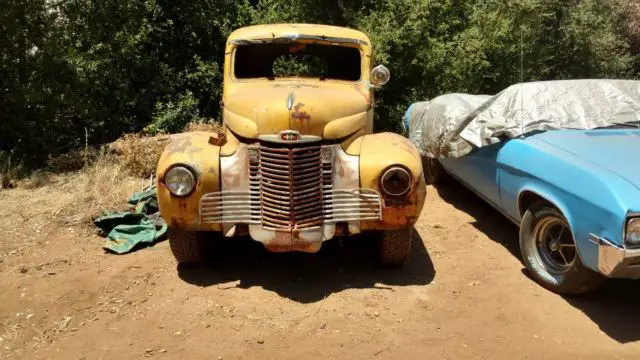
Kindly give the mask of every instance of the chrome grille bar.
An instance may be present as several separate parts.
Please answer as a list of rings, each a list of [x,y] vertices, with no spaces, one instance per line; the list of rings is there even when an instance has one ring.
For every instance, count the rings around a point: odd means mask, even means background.
[[[259,169],[261,189],[260,195],[262,211],[262,219],[263,227],[267,229],[280,230],[306,229],[320,226],[323,219],[323,202],[322,183],[324,179],[321,175],[321,146],[291,147],[283,147],[273,148],[263,145],[259,147],[260,165]]]
[[[257,146],[248,146],[249,162],[249,181],[243,190],[227,190],[206,194],[200,199],[200,223],[241,223],[253,225],[260,225],[267,230],[288,231],[319,228],[323,223],[331,224],[364,220],[382,220],[382,202],[380,194],[372,189],[334,189],[334,176],[332,148],[318,145],[298,147],[272,147],[264,144]]]

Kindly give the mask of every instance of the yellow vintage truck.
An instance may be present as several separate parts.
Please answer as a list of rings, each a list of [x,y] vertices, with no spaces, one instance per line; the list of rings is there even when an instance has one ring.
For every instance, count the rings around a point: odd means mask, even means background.
[[[384,66],[372,67],[372,51],[370,39],[362,32],[340,27],[304,24],[277,24],[245,27],[235,31],[229,36],[225,52],[223,106],[224,134],[193,132],[174,135],[162,154],[157,167],[157,191],[161,214],[169,226],[168,234],[171,250],[179,263],[199,263],[207,257],[207,245],[221,237],[249,236],[274,252],[318,252],[324,242],[335,237],[364,233],[377,247],[381,264],[400,265],[410,256],[413,227],[422,209],[426,194],[420,155],[409,139],[392,133],[373,133],[374,90],[389,81],[390,71]]]

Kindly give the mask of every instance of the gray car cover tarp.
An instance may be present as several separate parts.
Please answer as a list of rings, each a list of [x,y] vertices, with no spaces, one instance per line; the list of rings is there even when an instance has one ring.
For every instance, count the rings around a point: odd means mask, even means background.
[[[640,121],[640,81],[626,80],[564,80],[524,83],[513,85],[495,96],[460,94],[449,94],[437,97],[430,101],[413,103],[405,116],[405,123],[411,140],[420,150],[423,156],[436,157],[458,157],[466,155],[475,147],[480,147],[497,142],[501,138],[513,138],[536,131],[556,129],[591,129],[610,126],[620,123]]]

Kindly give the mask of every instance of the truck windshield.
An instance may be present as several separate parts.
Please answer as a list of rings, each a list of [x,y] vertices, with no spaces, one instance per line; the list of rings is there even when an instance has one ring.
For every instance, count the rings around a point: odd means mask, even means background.
[[[240,79],[263,78],[273,79],[281,77],[298,77],[352,81],[359,81],[361,74],[361,57],[359,48],[345,46],[318,44],[307,44],[299,42],[288,42],[286,43],[270,43],[248,44],[238,46],[235,51],[234,72],[235,77]]]

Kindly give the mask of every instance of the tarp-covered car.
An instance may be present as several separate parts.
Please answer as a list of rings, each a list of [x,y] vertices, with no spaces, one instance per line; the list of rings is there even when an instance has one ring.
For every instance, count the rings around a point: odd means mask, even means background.
[[[405,117],[410,139],[416,144],[425,158],[425,174],[427,181],[436,184],[451,176],[473,191],[520,226],[520,246],[524,262],[534,278],[548,289],[563,294],[576,294],[597,288],[605,278],[640,278],[640,114],[640,81],[618,80],[568,80],[516,84],[493,96],[450,94],[412,105]]]

